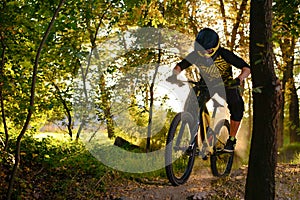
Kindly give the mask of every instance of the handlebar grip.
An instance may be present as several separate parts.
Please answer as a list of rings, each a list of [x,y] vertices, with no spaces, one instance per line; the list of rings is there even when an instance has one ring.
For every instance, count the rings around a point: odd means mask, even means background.
[[[242,83],[241,82],[239,78],[238,78],[233,79],[235,80],[235,84],[233,85],[238,86]]]

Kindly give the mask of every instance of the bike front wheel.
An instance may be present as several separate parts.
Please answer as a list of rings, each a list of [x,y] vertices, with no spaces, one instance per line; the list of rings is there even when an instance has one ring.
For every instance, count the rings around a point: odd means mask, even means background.
[[[166,146],[165,159],[165,166],[167,176],[172,185],[176,186],[184,184],[187,181],[191,174],[195,159],[196,146],[195,142],[194,137],[191,133],[192,126],[193,122],[193,118],[192,115],[186,112],[178,113],[174,118],[172,122],[168,133]]]
[[[229,137],[230,129],[230,125],[228,121],[229,120],[222,120],[216,125],[215,129],[216,137],[216,142],[214,145],[214,152],[211,156],[210,158],[210,162],[212,173],[215,176],[225,176],[229,175],[230,172],[232,167],[233,162],[234,154],[233,152],[230,153],[222,151],[223,150],[227,140]]]

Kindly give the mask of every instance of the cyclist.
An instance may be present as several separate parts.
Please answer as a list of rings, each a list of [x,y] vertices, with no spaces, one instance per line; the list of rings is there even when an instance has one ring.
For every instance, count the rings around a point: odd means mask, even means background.
[[[173,81],[180,72],[194,64],[197,66],[200,71],[201,81],[205,79],[205,82],[212,82],[216,79],[220,78],[221,74],[221,79],[224,83],[226,95],[226,100],[230,113],[230,134],[223,151],[229,152],[233,152],[236,144],[236,135],[242,119],[244,110],[244,102],[237,87],[229,87],[234,84],[239,85],[250,75],[250,66],[241,58],[236,55],[232,52],[220,46],[220,42],[218,34],[213,30],[209,28],[203,28],[197,35],[194,45],[194,50],[173,68],[173,75],[169,79],[169,81]],[[232,66],[241,69],[241,73],[233,80]]]

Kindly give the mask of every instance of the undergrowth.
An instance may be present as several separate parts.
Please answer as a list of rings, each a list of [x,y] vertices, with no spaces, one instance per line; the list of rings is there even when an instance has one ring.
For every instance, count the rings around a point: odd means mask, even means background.
[[[80,141],[63,140],[52,137],[36,138],[31,134],[24,136],[21,147],[21,163],[15,181],[13,195],[12,199],[100,199],[105,193],[105,188],[112,184],[119,182],[124,179],[134,179],[138,180],[142,178],[151,178],[163,175],[163,171],[159,171],[150,173],[140,174],[133,174],[116,171],[104,165],[92,156],[91,154]],[[11,138],[10,146],[6,154],[1,150],[0,159],[0,168],[3,169],[0,173],[0,199],[6,199],[5,195],[7,191],[9,178],[14,162],[15,142],[15,138]]]
[[[300,164],[300,143],[293,143],[286,145],[279,149],[278,160],[278,162],[289,163]]]
[[[167,180],[164,169],[146,173],[139,173],[135,174],[117,171],[104,165],[93,156],[87,149],[82,142],[78,142],[67,139],[59,139],[52,137],[35,138],[32,134],[26,134],[22,140],[21,157],[21,161],[14,187],[13,195],[13,199],[100,199],[104,196],[108,196],[106,188],[122,183],[125,180],[140,182],[147,180],[153,180],[160,179]],[[10,141],[10,145],[7,152],[0,151],[0,199],[6,199],[5,196],[8,186],[8,182],[14,161],[15,141],[16,138],[12,137]],[[280,150],[280,155],[290,163],[300,164],[299,144],[295,144]]]

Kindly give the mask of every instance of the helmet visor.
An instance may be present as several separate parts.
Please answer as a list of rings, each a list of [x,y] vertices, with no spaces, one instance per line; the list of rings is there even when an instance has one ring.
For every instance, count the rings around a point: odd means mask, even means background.
[[[220,45],[219,41],[216,47],[204,50],[197,51],[198,54],[203,57],[212,57],[218,49]]]

